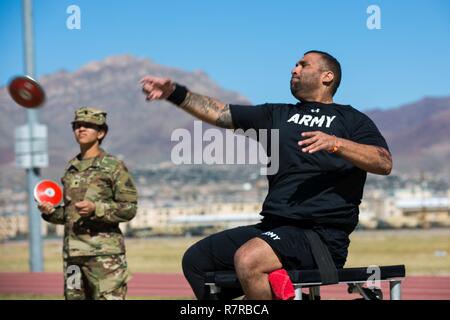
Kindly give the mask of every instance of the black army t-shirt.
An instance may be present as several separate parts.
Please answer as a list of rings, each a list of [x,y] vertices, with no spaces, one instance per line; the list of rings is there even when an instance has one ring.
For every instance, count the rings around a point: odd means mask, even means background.
[[[311,154],[302,152],[298,142],[304,139],[300,133],[310,131],[319,131],[359,143],[378,146],[388,149],[386,142],[374,123],[363,113],[348,105],[330,104],[325,104],[314,102],[305,102],[294,104],[266,104],[255,106],[229,105],[235,129],[279,129],[279,141],[270,141],[267,150],[271,150],[271,144],[279,142],[279,169],[274,175],[268,175],[269,185],[269,191],[263,205],[261,216],[283,217],[320,226],[327,226],[343,230],[349,233],[354,230],[358,222],[358,206],[361,201],[367,173],[358,168],[348,161],[324,150]]]

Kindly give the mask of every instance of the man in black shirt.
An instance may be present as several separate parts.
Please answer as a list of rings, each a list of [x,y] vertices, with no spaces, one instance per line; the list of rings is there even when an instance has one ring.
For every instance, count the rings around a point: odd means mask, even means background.
[[[141,81],[147,100],[166,99],[197,118],[219,127],[233,129],[279,129],[279,141],[270,141],[279,144],[279,170],[269,177],[269,192],[264,202],[261,214],[263,218],[259,224],[226,230],[203,239],[187,250],[183,258],[183,271],[197,298],[206,300],[208,296],[204,283],[205,272],[219,270],[235,270],[247,299],[272,299],[273,295],[268,279],[268,274],[277,269],[306,269],[317,268],[305,230],[314,230],[327,247],[336,266],[341,267],[345,264],[349,243],[349,235],[355,228],[358,222],[359,206],[363,193],[367,172],[388,175],[392,167],[392,160],[387,144],[374,123],[364,114],[348,105],[335,104],[332,99],[341,81],[341,67],[336,59],[327,53],[319,51],[308,51],[291,71],[291,92],[300,102],[296,104],[265,104],[258,106],[228,105],[212,98],[194,93],[167,78],[144,77]],[[241,292],[223,290],[221,298],[231,298],[238,296]]]

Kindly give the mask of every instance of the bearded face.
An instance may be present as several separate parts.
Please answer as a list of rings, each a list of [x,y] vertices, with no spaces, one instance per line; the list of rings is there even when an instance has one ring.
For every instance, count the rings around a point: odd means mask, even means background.
[[[317,54],[311,53],[304,56],[294,67],[291,72],[291,79],[290,84],[291,94],[299,100],[303,100],[314,92],[320,89],[322,83],[321,79],[322,69],[320,58]]]
[[[302,72],[300,75],[292,76],[290,83],[291,92],[293,96],[300,100],[307,95],[316,90],[320,87],[321,82],[320,77],[320,72]]]

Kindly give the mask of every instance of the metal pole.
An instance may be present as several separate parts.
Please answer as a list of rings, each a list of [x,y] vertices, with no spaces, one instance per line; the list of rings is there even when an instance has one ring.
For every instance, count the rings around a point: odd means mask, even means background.
[[[295,295],[294,300],[303,300],[303,298],[302,287],[300,286],[294,285]]]
[[[401,300],[401,281],[391,281],[389,282],[390,286],[390,300]]]
[[[43,272],[43,258],[41,232],[41,220],[39,211],[36,206],[33,193],[34,187],[39,181],[40,175],[40,169],[35,167],[33,159],[34,154],[32,141],[34,128],[38,121],[38,115],[37,110],[31,109],[27,109],[27,122],[29,130],[30,152],[31,162],[30,167],[26,169],[27,175],[28,204],[29,220],[29,264],[31,272]],[[34,52],[33,31],[32,0],[23,0],[24,46],[25,70],[26,74],[34,78]]]

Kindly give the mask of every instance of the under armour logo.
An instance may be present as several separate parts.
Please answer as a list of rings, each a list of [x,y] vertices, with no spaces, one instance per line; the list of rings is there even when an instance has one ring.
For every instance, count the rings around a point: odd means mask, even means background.
[[[311,109],[311,112],[314,113],[319,113],[320,111],[320,109],[318,108],[316,109]]]

